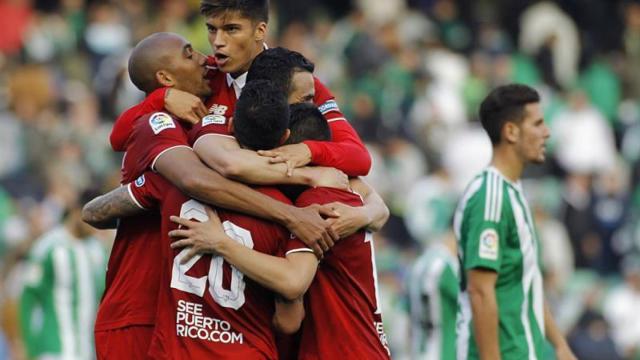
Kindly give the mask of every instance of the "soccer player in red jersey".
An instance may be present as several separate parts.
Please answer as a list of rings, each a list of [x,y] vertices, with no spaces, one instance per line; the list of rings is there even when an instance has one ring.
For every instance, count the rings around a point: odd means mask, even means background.
[[[206,107],[199,106],[196,97],[175,90],[159,89],[146,98],[144,102],[126,111],[116,122],[110,138],[114,150],[124,150],[134,119],[145,113],[159,110],[165,107],[181,118],[189,118],[193,123],[201,121],[191,137],[194,149],[207,164],[222,174],[251,183],[263,183],[284,172],[277,172],[267,159],[262,159],[255,153],[241,149],[228,131],[214,130],[210,125],[227,125],[235,107],[235,103],[246,81],[246,74],[254,58],[264,50],[269,8],[267,0],[201,0],[201,12],[205,17],[217,69],[211,77],[210,84],[214,94],[206,100]],[[350,176],[367,175],[371,165],[371,159],[361,140],[342,114],[333,96],[325,86],[314,78],[315,94],[313,100],[328,121],[332,131],[332,141],[307,141],[282,147],[263,155],[271,156],[272,162],[284,162],[291,168],[302,166],[309,163],[337,168]]]
[[[178,227],[168,219],[172,216],[180,216],[201,221],[208,221],[208,212],[203,204],[187,197],[157,174],[148,172],[134,183],[88,203],[87,208],[104,206],[116,216],[128,215],[126,211],[117,214],[118,209],[123,209],[123,200],[131,210],[136,203],[146,208],[153,208],[160,204],[162,221],[163,265],[156,326],[149,354],[152,358],[163,359],[201,358],[212,357],[222,359],[277,359],[277,353],[271,324],[274,313],[274,295],[256,283],[244,277],[242,273],[219,257],[209,255],[193,257],[189,249],[170,251],[168,231]],[[280,226],[241,214],[220,210],[226,231],[235,241],[263,253],[273,255],[286,254],[286,258],[278,259],[295,268],[297,272],[290,272],[286,285],[278,289],[285,297],[294,298],[301,296],[310,284],[318,262],[311,250]],[[284,94],[273,85],[256,87],[249,95],[258,93],[261,99],[249,98],[243,100],[253,113],[272,124],[280,123],[280,129],[285,130],[288,123],[289,107]],[[261,191],[284,203],[291,203],[286,197],[273,188],[262,188]],[[188,256],[190,260],[184,264],[180,261]]]
[[[145,171],[150,169],[157,171],[182,190],[196,198],[286,224],[295,232],[316,240],[322,239],[332,245],[332,231],[320,216],[317,209],[308,208],[304,210],[276,201],[241,184],[226,179],[204,165],[189,147],[184,125],[163,111],[142,116],[135,124],[130,138],[122,169],[122,183],[130,182]],[[157,244],[160,226],[158,214],[149,213],[123,220],[120,224],[109,262],[105,293],[98,312],[95,329],[97,354],[99,359],[143,358],[146,354],[155,318],[159,272],[156,262],[160,256]],[[204,57],[193,50],[184,39],[174,34],[160,33],[146,38],[134,50],[130,62],[130,75],[135,84],[144,91],[149,92],[161,86],[168,86],[189,91],[204,98],[211,93],[204,76]]]
[[[303,323],[299,359],[389,359],[390,355],[382,323],[377,283],[372,233],[361,230],[341,240],[327,253],[320,263],[318,271],[305,299],[306,306],[306,317]],[[234,241],[222,231],[219,221],[212,217],[206,223],[198,223],[184,219],[173,219],[185,228],[172,231],[171,236],[186,238],[172,243],[173,248],[188,247],[190,254],[212,252],[221,256],[236,268],[259,283],[276,291],[286,285],[288,272],[296,273],[297,269],[272,257],[266,257]],[[312,106],[303,103],[292,106],[291,129],[291,144],[301,139],[329,137],[329,131],[320,112]],[[248,124],[242,121],[244,116],[233,121],[237,139],[244,146],[254,146],[258,143],[264,147],[266,142],[289,135],[262,122]],[[363,202],[358,194],[337,189],[317,187],[303,191],[297,198],[296,205],[345,203],[352,206],[359,206]],[[299,315],[305,312],[288,309]],[[181,260],[188,261],[189,255]]]

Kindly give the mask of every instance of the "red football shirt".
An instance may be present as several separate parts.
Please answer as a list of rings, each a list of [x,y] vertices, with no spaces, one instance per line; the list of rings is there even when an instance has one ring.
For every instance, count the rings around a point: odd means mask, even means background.
[[[108,264],[105,292],[98,310],[95,326],[96,331],[110,330],[132,325],[153,325],[155,321],[158,286],[160,279],[160,248],[158,244],[160,237],[160,218],[158,212],[149,212],[142,215],[124,218],[120,221]],[[131,183],[146,170],[153,166],[158,156],[169,149],[178,146],[188,146],[186,134],[180,123],[165,113],[153,113],[144,116],[136,120],[123,162],[122,171],[122,184]]]
[[[161,209],[163,261],[156,327],[149,354],[154,359],[277,359],[276,343],[271,323],[274,312],[274,298],[273,293],[245,276],[218,256],[205,255],[196,257],[184,265],[180,265],[180,260],[189,249],[172,250],[169,246],[171,240],[167,234],[178,226],[169,219],[173,214],[202,221],[207,221],[206,211],[203,204],[187,197],[157,174],[147,173],[144,181],[138,181],[138,185],[131,185],[133,197],[144,206],[159,205]],[[299,241],[291,238],[289,232],[279,225],[234,212],[223,210],[217,210],[226,231],[231,238],[257,251],[272,255],[283,255],[292,251],[312,251]],[[259,188],[258,190],[280,201],[289,202],[283,194],[273,188]]]
[[[340,111],[333,94],[315,77],[315,96],[314,101],[329,123],[332,134],[332,142],[305,141],[311,152],[313,164],[323,166],[334,167],[343,171],[350,176],[364,176],[369,172],[371,165],[371,159],[369,153],[356,132],[346,120],[344,114]],[[214,134],[231,135],[229,131],[228,120],[233,114],[235,108],[236,96],[232,85],[228,85],[226,73],[216,72],[211,75],[210,84],[213,94],[205,103],[210,113],[194,128],[190,135],[191,145],[205,134]],[[132,119],[146,112],[163,110],[164,104],[164,98],[166,87],[155,91],[141,103],[129,109],[118,118],[111,133],[110,138],[113,149],[117,151],[122,151],[126,149],[127,140],[131,132]]]
[[[374,247],[371,232],[360,231],[338,242],[325,256],[319,266],[316,276],[305,297],[306,316],[302,326],[302,337],[300,346],[299,359],[390,359],[386,337],[383,328],[378,294]],[[357,194],[329,188],[312,188],[302,193],[296,202],[297,206],[307,206],[313,204],[323,204],[337,201],[352,206],[362,206],[362,200]]]

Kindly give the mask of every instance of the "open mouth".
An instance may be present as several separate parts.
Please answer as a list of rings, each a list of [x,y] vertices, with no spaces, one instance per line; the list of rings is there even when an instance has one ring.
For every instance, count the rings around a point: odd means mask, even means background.
[[[226,55],[221,53],[217,53],[215,54],[216,62],[218,65],[219,66],[224,66],[229,59],[229,56]]]

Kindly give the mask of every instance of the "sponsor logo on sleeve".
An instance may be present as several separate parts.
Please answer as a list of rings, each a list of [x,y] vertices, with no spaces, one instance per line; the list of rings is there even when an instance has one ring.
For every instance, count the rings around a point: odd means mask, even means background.
[[[497,232],[493,229],[487,229],[482,232],[480,236],[479,253],[479,257],[483,259],[492,260],[497,260],[498,256],[499,246],[499,238]]]
[[[163,131],[167,129],[176,127],[174,122],[170,115],[162,112],[158,112],[153,114],[149,119],[149,123],[153,131],[156,135]]]
[[[144,175],[142,175],[136,179],[134,184],[135,184],[136,187],[142,187],[145,183],[145,179]]]
[[[334,111],[340,111],[338,106],[335,100],[328,100],[328,101],[318,107],[318,108],[323,115],[324,115],[329,112]]]
[[[208,115],[202,118],[202,127],[214,124],[220,124],[222,125],[226,123],[226,117],[222,115]]]

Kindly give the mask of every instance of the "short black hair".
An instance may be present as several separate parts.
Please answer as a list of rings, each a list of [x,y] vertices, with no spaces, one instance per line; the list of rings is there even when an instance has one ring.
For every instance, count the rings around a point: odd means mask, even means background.
[[[268,23],[269,17],[269,0],[201,0],[200,5],[200,13],[206,17],[217,16],[226,12],[238,11],[242,17],[250,18],[254,23],[259,22],[263,22]]]
[[[291,93],[292,78],[295,72],[302,71],[313,73],[315,65],[300,53],[281,47],[277,47],[264,50],[254,59],[248,71],[247,78],[247,82],[261,79],[271,81],[283,91],[287,95]]]
[[[480,120],[493,145],[500,144],[501,132],[504,125],[507,121],[516,122],[521,121],[525,115],[525,105],[532,103],[536,103],[540,101],[540,96],[536,90],[526,85],[520,84],[511,84],[498,87],[491,91],[481,103],[479,113]]]
[[[239,144],[244,147],[253,150],[266,150],[274,148],[280,145],[280,141],[289,124],[290,111],[286,96],[283,92],[270,82],[265,80],[259,80],[246,84],[236,105],[233,122],[234,134]]]
[[[308,140],[327,141],[331,141],[331,131],[326,119],[315,105],[306,103],[298,103],[290,106],[290,118],[289,123],[290,135],[285,144],[296,144]]]

